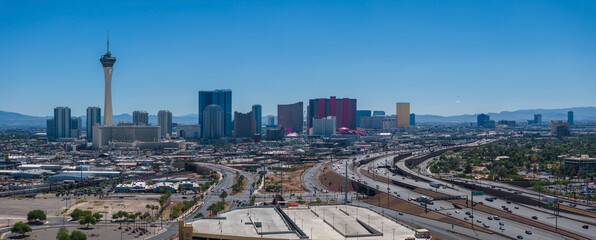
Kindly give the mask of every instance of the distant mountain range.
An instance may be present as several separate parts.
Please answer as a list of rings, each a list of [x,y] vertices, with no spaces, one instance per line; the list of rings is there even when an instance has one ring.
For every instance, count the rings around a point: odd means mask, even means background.
[[[542,114],[542,121],[561,120],[567,120],[567,115],[568,111],[574,111],[574,120],[579,121],[596,120],[596,107],[572,107],[574,108],[550,109],[535,109],[511,111],[503,111],[498,113],[490,112],[485,114],[489,115],[491,120],[499,121],[500,120],[514,120],[520,122],[524,122],[533,119],[534,114]],[[449,116],[425,115],[416,115],[416,122],[435,122],[439,123],[444,122],[476,122],[478,114],[473,114]]]
[[[510,111],[505,111],[497,113],[487,113],[491,119],[496,121],[503,120],[512,120],[525,122],[527,120],[533,119],[533,114],[542,114],[543,121],[560,120],[567,120],[567,111],[573,111],[575,120],[576,121],[596,120],[596,107],[575,107],[573,108],[551,109],[537,109]],[[52,116],[41,117],[35,116],[30,116],[12,112],[0,111],[0,127],[46,127],[46,119],[52,118]],[[479,114],[468,114],[464,115],[447,116],[429,115],[416,115],[416,123],[425,123],[434,122],[438,123],[457,122],[476,122],[476,116]],[[180,124],[198,124],[198,114],[188,114],[180,116],[173,116],[173,122]],[[131,122],[133,118],[131,114],[114,115],[114,122]],[[153,125],[157,124],[157,115],[149,115],[149,123]],[[275,117],[275,123],[277,123],[277,117],[273,115],[267,115],[262,118],[262,124],[267,124],[267,118],[271,116]],[[83,125],[86,121],[86,116],[81,116]]]

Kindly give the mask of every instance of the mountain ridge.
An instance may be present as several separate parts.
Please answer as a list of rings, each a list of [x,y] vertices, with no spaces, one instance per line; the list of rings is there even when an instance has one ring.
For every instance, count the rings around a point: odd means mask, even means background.
[[[574,107],[570,108],[548,109],[538,108],[540,109],[527,109],[510,111],[492,112],[484,113],[489,115],[494,121],[505,120],[525,121],[533,119],[533,114],[542,114],[542,121],[561,120],[567,120],[567,111],[573,111],[575,121],[596,120],[596,107]],[[0,110],[0,127],[45,127],[47,119],[52,118],[52,116],[45,116],[45,117],[25,115],[20,113],[10,112]],[[466,114],[449,116],[445,116],[426,114],[416,115],[416,123],[437,123],[476,122],[476,116],[481,113],[475,114]],[[173,117],[172,122],[180,124],[198,124],[198,114],[186,114]],[[132,115],[125,112],[124,114],[114,115],[114,122],[132,122]],[[153,125],[157,125],[157,115],[149,115],[149,123]],[[276,115],[267,115],[262,117],[262,122],[266,125],[267,117],[272,116],[276,119]],[[86,116],[81,116],[83,125],[85,124]]]

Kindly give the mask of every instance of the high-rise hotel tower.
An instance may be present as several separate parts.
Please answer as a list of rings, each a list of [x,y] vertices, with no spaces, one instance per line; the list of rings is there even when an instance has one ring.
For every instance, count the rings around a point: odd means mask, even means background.
[[[113,71],[113,66],[116,60],[116,58],[112,56],[109,50],[109,36],[108,34],[107,47],[107,53],[100,57],[100,61],[102,65],[104,70],[105,86],[104,111],[104,121],[103,126],[109,126],[114,125],[112,105],[111,88],[112,75]]]

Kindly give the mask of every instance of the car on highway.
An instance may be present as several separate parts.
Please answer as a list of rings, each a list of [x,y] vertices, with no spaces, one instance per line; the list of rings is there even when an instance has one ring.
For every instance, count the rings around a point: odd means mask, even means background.
[[[532,235],[532,232],[530,230],[526,230],[525,233],[529,235]]]
[[[488,216],[487,219],[489,220],[493,220],[493,217],[492,216]]]
[[[587,229],[590,227],[587,225],[583,225],[582,228]]]
[[[464,217],[464,220],[467,221],[470,219],[468,217]]]
[[[479,223],[482,223],[482,220],[480,219],[475,220]]]
[[[499,222],[499,225],[504,226],[504,222]]]
[[[530,217],[535,220],[538,219],[538,218],[539,217],[535,216]]]
[[[465,213],[466,215],[470,215],[472,214],[468,211],[466,211]]]
[[[522,235],[517,235],[517,239],[524,239]]]
[[[500,226],[499,228],[500,230],[504,230],[506,229],[502,226]]]
[[[402,212],[398,212],[398,215],[403,215],[403,213]]]
[[[493,219],[496,220],[500,220],[500,217],[498,216],[493,216]]]
[[[518,206],[514,206],[514,209],[519,209],[519,207]]]
[[[469,215],[470,218],[474,218],[474,216],[473,215]]]

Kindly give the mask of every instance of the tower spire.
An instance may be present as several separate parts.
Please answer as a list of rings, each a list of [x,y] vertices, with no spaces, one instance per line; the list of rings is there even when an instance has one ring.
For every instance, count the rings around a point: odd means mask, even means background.
[[[107,33],[107,52],[109,52],[109,30]]]

